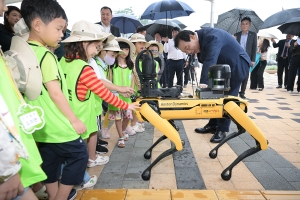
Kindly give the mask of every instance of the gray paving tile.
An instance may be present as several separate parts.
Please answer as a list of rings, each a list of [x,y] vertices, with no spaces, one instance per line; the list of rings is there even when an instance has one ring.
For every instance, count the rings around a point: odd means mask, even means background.
[[[300,191],[300,182],[290,182],[291,185],[298,191]]]
[[[122,188],[131,189],[148,189],[149,187],[149,181],[123,181]]]
[[[180,189],[178,188],[183,189],[206,189],[206,188],[205,184],[196,180],[186,181],[188,180],[182,181],[184,180],[179,180],[175,183],[177,183],[177,188]]]
[[[260,173],[256,173],[255,176],[260,183],[261,183],[265,190],[295,190],[295,188],[285,179],[277,173],[273,171],[268,171],[270,172]]]
[[[112,153],[109,158],[110,162],[113,161],[128,161],[130,159],[131,153],[132,152],[125,151],[127,152],[117,153]]]
[[[109,173],[101,173],[98,179],[96,184],[95,184],[94,188],[99,189],[115,189],[122,188],[122,183],[124,175],[125,174]]]
[[[128,164],[128,160],[126,161],[111,161],[107,163],[104,167],[102,171],[102,173],[109,173],[124,174]]]
[[[278,173],[282,176],[289,182],[291,182],[300,181],[300,170],[298,168],[294,167],[290,168],[275,168]]]
[[[148,148],[151,147],[152,143],[153,143],[152,139],[138,139],[135,141],[134,148],[140,148],[144,147]]]
[[[173,154],[173,158],[175,166],[178,167],[192,167],[197,166],[197,164],[194,156],[191,149],[190,148],[186,148],[181,151],[178,151]]]

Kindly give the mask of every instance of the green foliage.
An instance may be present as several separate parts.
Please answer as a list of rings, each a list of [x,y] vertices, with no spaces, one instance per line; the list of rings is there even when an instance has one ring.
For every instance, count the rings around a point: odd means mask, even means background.
[[[265,70],[277,70],[277,65],[269,65],[271,66],[266,66]]]

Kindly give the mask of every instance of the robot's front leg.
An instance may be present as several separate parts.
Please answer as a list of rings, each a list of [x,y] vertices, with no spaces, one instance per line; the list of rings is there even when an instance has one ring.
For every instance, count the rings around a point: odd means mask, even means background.
[[[171,140],[171,142],[173,142],[175,146],[167,150],[157,157],[151,164],[142,174],[143,181],[144,180],[149,180],[151,175],[151,171],[152,167],[165,157],[172,154],[177,151],[181,151],[183,148],[183,142],[182,142],[180,137],[173,124],[165,119],[163,119],[147,104],[149,103],[143,103],[139,111],[142,116],[161,132],[165,134],[157,140],[146,152],[144,155],[145,158],[148,159],[151,157],[151,152],[154,147],[160,142],[167,138]]]

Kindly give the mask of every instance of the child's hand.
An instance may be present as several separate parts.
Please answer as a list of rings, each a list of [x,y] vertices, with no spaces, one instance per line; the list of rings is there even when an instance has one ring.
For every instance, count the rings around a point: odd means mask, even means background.
[[[73,121],[71,121],[71,124],[77,133],[78,134],[84,134],[82,133],[86,132],[86,127],[82,121],[79,119],[77,118]]]
[[[1,184],[0,185],[0,200],[10,199],[14,198],[18,195],[22,195],[24,191],[24,188],[20,180],[20,177],[18,173],[8,179],[7,181]]]
[[[135,110],[135,109],[140,107],[139,103],[135,102],[136,103],[129,104],[129,105],[128,109],[131,110]]]
[[[124,96],[125,97],[130,97],[133,93],[134,95],[134,89],[130,87],[124,86],[122,86],[118,92]]]

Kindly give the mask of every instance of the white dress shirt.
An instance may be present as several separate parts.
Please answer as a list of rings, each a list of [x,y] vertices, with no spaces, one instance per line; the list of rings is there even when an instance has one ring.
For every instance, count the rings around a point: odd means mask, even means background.
[[[164,47],[164,52],[167,53],[168,53],[168,55],[167,59],[175,60],[186,59],[187,55],[183,52],[180,50],[176,48],[175,48],[174,44],[174,40],[173,39],[169,39],[168,42],[165,42]]]
[[[110,27],[112,26],[108,25],[110,26],[106,26],[101,20],[102,28],[103,26],[103,31],[106,33],[111,33]]]

